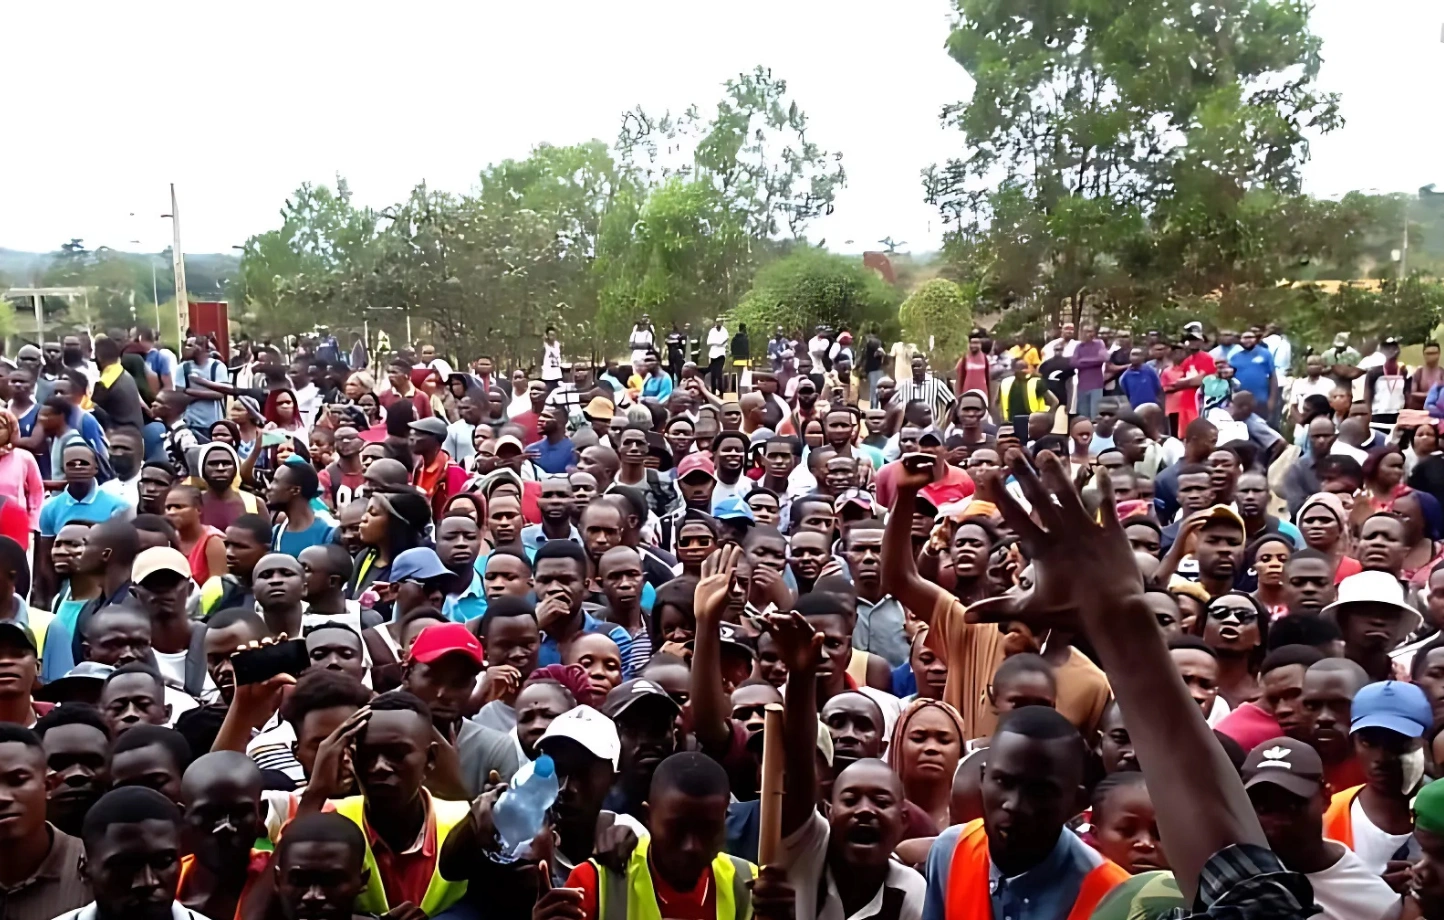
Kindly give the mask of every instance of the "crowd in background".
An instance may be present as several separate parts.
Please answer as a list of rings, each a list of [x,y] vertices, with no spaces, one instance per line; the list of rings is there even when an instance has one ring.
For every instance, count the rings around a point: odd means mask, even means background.
[[[642,315],[617,360],[586,360],[550,330],[520,367],[422,342],[390,350],[317,332],[281,343],[188,335],[178,356],[143,328],[20,347],[0,380],[0,676],[0,916],[19,920],[425,918],[1039,920],[1187,917],[1444,918],[1444,551],[1444,374],[1433,342],[1407,367],[1398,341],[1294,343],[1281,328],[1130,330],[1067,322],[1037,339],[974,331],[956,362],[870,330],[773,328],[755,350],[745,326],[658,331]],[[503,847],[493,812],[511,777],[546,754],[560,790],[536,839]],[[765,711],[783,704],[785,782],[777,857],[758,868]]]

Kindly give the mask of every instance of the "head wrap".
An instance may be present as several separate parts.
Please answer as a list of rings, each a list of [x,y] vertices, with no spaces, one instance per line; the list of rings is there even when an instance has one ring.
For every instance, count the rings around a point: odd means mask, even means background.
[[[1436,780],[1422,787],[1415,798],[1412,806],[1416,827],[1431,833],[1444,835],[1444,780]]]
[[[963,718],[956,708],[947,703],[937,700],[920,698],[913,701],[897,719],[892,731],[886,755],[887,763],[899,777],[903,776],[902,750],[910,722],[925,710],[936,708],[950,720],[958,737],[960,753],[965,748],[967,736]]]
[[[1329,512],[1338,522],[1342,528],[1347,528],[1348,514],[1339,496],[1333,493],[1319,492],[1309,497],[1301,507],[1295,520],[1301,521],[1310,508],[1320,506]]]
[[[599,705],[601,701],[595,699],[590,681],[584,668],[577,664],[568,665],[551,664],[535,669],[526,679],[527,683],[543,680],[550,680],[559,683],[571,693],[579,705]]]

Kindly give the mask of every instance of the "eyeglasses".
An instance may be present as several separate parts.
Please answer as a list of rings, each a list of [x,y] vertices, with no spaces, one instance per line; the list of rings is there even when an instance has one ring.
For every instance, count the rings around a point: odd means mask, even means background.
[[[1208,609],[1208,616],[1215,621],[1225,621],[1231,617],[1237,619],[1240,624],[1247,625],[1258,620],[1258,612],[1251,608],[1245,608],[1226,605],[1218,605]]]

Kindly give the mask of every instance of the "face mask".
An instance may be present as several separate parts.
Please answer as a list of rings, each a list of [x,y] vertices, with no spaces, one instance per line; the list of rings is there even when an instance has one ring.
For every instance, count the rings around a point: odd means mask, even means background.
[[[119,456],[112,454],[110,458],[111,465],[117,477],[123,480],[129,480],[134,476],[139,467],[136,457],[128,456]]]
[[[1401,792],[1406,795],[1411,793],[1418,787],[1423,776],[1425,763],[1424,750],[1420,747],[1409,752],[1401,757],[1401,763],[1403,779]]]

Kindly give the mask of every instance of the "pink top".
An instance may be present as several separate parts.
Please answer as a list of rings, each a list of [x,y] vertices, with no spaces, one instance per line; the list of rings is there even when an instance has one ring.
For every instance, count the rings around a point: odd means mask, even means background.
[[[45,499],[45,490],[36,459],[30,451],[17,448],[0,457],[0,495],[10,499],[27,510],[32,531],[38,531],[40,511]]]

